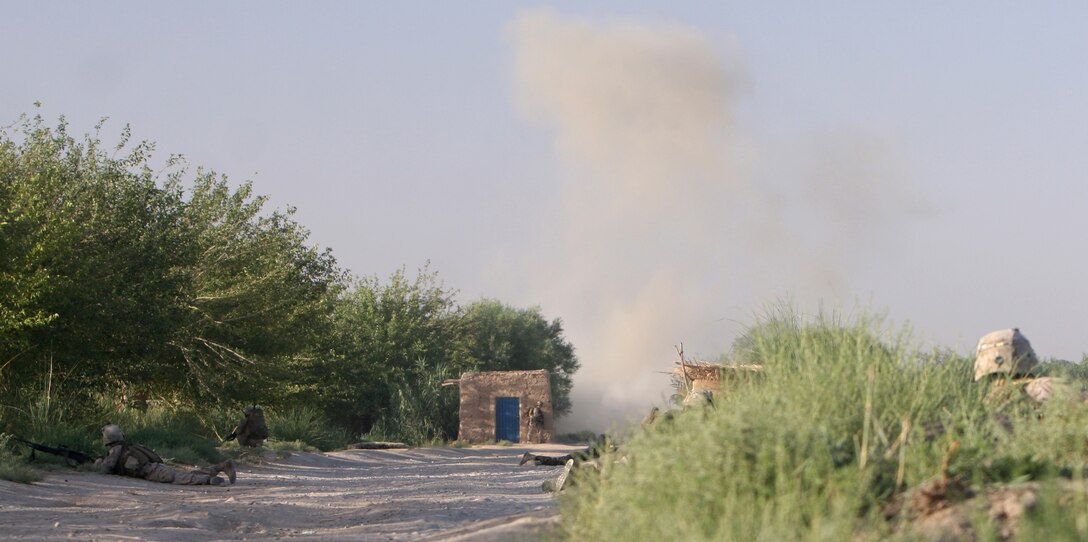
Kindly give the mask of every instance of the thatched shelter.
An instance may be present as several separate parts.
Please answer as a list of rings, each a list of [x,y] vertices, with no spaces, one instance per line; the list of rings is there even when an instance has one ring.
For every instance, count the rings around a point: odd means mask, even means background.
[[[671,374],[679,397],[684,398],[698,394],[716,396],[723,392],[723,383],[757,376],[762,373],[762,366],[757,364],[727,364],[695,360],[689,361],[676,362]]]
[[[474,443],[480,443],[500,441],[520,442],[525,439],[526,426],[525,411],[539,401],[543,402],[545,411],[544,430],[549,437],[554,434],[554,423],[549,376],[547,370],[528,370],[524,371],[501,371],[466,373],[458,379],[444,381],[442,385],[458,385],[460,399],[458,440]]]

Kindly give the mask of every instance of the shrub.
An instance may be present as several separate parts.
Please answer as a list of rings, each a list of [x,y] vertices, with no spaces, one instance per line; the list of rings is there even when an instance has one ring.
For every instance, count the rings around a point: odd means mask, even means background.
[[[382,415],[366,437],[371,440],[391,440],[404,442],[413,445],[442,444],[450,436],[448,428],[456,426],[457,396],[442,388],[441,383],[450,376],[450,368],[442,363],[431,369],[423,359],[417,359],[411,376],[402,377],[393,388],[392,407]]]
[[[562,497],[563,531],[571,539],[616,540],[823,540],[880,539],[893,533],[881,513],[892,497],[941,473],[946,456],[950,458],[947,474],[975,484],[1052,476],[1062,469],[1082,470],[1088,446],[1088,413],[1083,405],[1048,405],[1039,424],[1039,410],[1008,410],[998,417],[987,400],[986,385],[972,382],[972,360],[959,356],[919,354],[904,331],[893,332],[880,321],[863,316],[850,323],[823,316],[808,324],[789,314],[765,320],[750,330],[744,343],[745,361],[763,363],[765,378],[740,381],[720,395],[712,408],[687,410],[634,435],[624,448],[629,460],[615,465],[606,459],[601,477],[576,476],[576,490]]]
[[[12,444],[10,435],[0,433],[0,479],[21,483],[31,483],[36,481],[40,481],[42,477],[40,473],[27,465],[15,455],[11,451]]]
[[[334,428],[315,409],[303,407],[286,411],[282,414],[271,410],[266,410],[270,434],[269,446],[278,449],[305,449],[305,445],[310,445],[324,451],[345,447],[350,439],[344,431]]]

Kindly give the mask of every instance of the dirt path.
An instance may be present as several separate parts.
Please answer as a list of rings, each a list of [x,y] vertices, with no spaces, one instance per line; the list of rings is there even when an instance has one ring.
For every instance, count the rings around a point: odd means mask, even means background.
[[[541,492],[541,481],[555,476],[562,467],[517,466],[518,459],[526,450],[559,455],[578,448],[558,445],[543,445],[531,447],[426,448],[405,450],[354,450],[323,454],[294,454],[284,459],[268,455],[261,464],[240,464],[237,484],[227,487],[166,485],[117,476],[71,471],[53,471],[43,481],[30,485],[0,481],[0,538],[7,540],[238,540],[273,539],[346,540],[533,540],[556,524],[558,516],[552,495]]]

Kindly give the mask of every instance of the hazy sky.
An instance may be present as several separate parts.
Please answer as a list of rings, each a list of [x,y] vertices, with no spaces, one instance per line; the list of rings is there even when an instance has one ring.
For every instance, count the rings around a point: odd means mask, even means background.
[[[156,140],[160,157],[177,152],[236,181],[250,180],[278,206],[294,205],[316,244],[331,247],[341,264],[356,274],[385,276],[402,265],[411,271],[428,261],[464,303],[490,296],[518,306],[539,305],[547,318],[560,317],[582,360],[570,428],[602,427],[622,412],[641,412],[664,401],[675,345],[683,342],[688,355],[714,359],[763,308],[789,298],[801,308],[867,306],[913,327],[919,340],[969,352],[979,336],[992,329],[1019,326],[1042,356],[1079,360],[1088,349],[1088,289],[1084,276],[1088,219],[1088,3],[943,2],[796,2],[586,3],[140,2],[1,2],[0,126],[42,104],[44,117],[66,116],[77,134],[108,116],[107,141],[129,122],[137,138]]]

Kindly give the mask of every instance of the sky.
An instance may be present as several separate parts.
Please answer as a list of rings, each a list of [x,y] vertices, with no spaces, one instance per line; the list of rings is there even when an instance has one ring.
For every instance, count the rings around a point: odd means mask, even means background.
[[[690,358],[715,359],[769,308],[788,302],[804,315],[826,311],[882,313],[893,327],[909,327],[922,347],[945,346],[968,355],[978,337],[996,328],[1019,327],[1041,356],[1079,361],[1088,348],[1088,290],[1081,271],[1088,266],[1088,32],[1088,4],[991,2],[562,2],[549,4],[510,2],[21,2],[0,0],[0,127],[26,113],[68,118],[73,133],[89,133],[100,118],[109,117],[102,135],[109,142],[128,123],[136,139],[154,140],[162,160],[175,152],[238,183],[249,181],[277,207],[293,206],[316,246],[331,247],[341,265],[355,274],[384,276],[429,265],[462,304],[491,297],[559,319],[582,364],[573,389],[574,411],[559,428],[600,430],[665,404],[677,346]]]

